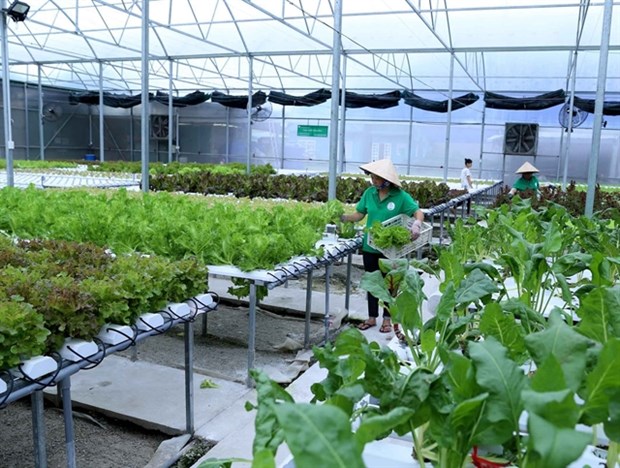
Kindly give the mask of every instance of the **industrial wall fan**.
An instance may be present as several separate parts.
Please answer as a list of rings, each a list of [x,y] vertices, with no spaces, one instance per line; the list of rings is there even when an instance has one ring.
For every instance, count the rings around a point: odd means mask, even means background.
[[[252,108],[250,116],[252,122],[261,122],[267,120],[271,116],[272,112],[272,106],[270,102],[266,101],[265,103]]]
[[[538,124],[520,123],[505,123],[504,148],[504,154],[523,155],[536,155],[538,140]]]
[[[55,122],[59,120],[63,113],[62,107],[56,103],[49,103],[51,104],[44,105],[42,115],[41,117],[44,122]]]
[[[566,102],[561,108],[559,112],[558,119],[561,126],[566,129],[570,128],[575,128],[581,125],[587,119],[588,113],[580,109],[573,106],[572,113],[570,109],[570,105]]]
[[[167,139],[169,134],[169,119],[167,115],[151,115],[150,126],[150,134],[151,138],[156,139]]]

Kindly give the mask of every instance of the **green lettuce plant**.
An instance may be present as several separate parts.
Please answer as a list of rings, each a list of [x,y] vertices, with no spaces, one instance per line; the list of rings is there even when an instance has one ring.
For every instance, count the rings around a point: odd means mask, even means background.
[[[94,245],[63,241],[38,240],[14,242],[6,239],[0,239],[0,256],[5,262],[0,268],[0,302],[14,306],[15,298],[20,298],[24,306],[32,309],[41,317],[46,328],[44,347],[47,351],[56,351],[63,343],[65,338],[72,337],[90,341],[96,336],[104,323],[132,325],[140,314],[159,311],[169,302],[181,302],[207,290],[207,268],[201,261],[191,256],[177,261],[156,256],[132,255],[112,256],[109,252]],[[11,332],[8,325],[3,331],[8,337]],[[39,342],[32,340],[33,345]]]
[[[0,369],[5,369],[15,367],[21,362],[32,357],[43,354],[45,347],[45,341],[50,332],[45,328],[43,316],[35,311],[31,305],[24,302],[19,297],[15,297],[10,300],[0,300]]]

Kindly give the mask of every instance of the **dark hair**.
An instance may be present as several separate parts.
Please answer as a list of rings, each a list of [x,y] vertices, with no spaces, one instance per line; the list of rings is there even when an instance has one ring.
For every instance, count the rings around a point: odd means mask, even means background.
[[[473,163],[472,159],[466,158],[465,159],[465,164],[471,164]]]

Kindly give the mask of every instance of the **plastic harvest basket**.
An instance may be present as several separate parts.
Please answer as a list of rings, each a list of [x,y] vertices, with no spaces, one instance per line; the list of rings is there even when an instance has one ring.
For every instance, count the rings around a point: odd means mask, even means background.
[[[371,235],[369,232],[367,240],[368,246],[377,250],[384,254],[389,259],[395,259],[404,257],[414,251],[425,245],[430,243],[432,232],[432,227],[429,223],[423,222],[421,228],[419,237],[415,240],[401,247],[378,248],[374,243]],[[387,220],[382,223],[383,227],[398,226],[402,226],[410,230],[411,227],[415,219],[403,214],[401,214]]]

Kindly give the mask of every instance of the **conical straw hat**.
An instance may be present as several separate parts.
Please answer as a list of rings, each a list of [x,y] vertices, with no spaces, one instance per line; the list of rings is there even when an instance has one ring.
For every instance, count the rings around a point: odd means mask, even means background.
[[[516,172],[517,174],[528,173],[538,173],[539,171],[538,169],[528,162],[525,162]]]
[[[401,183],[399,177],[393,164],[390,159],[382,159],[358,167],[364,171],[373,174],[401,188]]]

